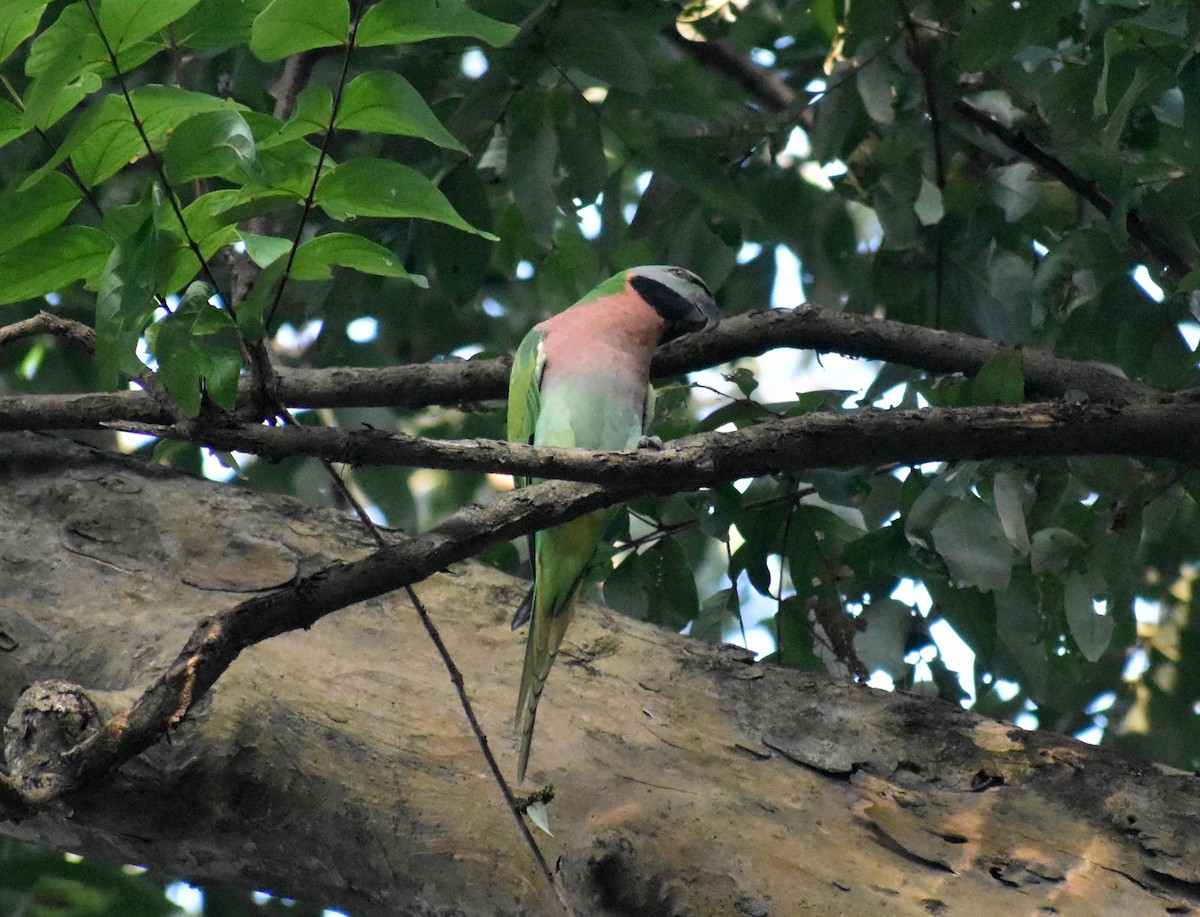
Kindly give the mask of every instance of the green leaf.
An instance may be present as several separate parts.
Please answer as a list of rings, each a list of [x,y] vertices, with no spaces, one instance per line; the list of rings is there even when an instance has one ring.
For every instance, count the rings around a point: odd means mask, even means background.
[[[280,190],[258,186],[247,186],[239,190],[226,190],[210,193],[210,195],[222,195],[209,204],[211,211],[208,217],[222,225],[229,226],[254,217],[264,215],[288,207],[301,201],[303,196],[288,190]],[[210,196],[205,195],[201,200]]]
[[[348,216],[364,216],[426,219],[450,225],[467,232],[495,240],[491,234],[474,228],[460,217],[441,192],[425,176],[413,169],[391,161],[378,159],[359,159],[342,164],[323,176],[317,187],[316,202],[332,216],[339,219]]]
[[[558,16],[550,42],[557,65],[580,69],[611,87],[619,88],[641,96],[654,88],[654,81],[646,57],[623,28],[602,10],[581,6],[562,13]]]
[[[1018,676],[1021,684],[1033,699],[1040,703],[1046,700],[1050,676],[1047,651],[1044,644],[1046,625],[1039,608],[1037,589],[1026,574],[1024,578],[1015,577],[1008,589],[994,593],[996,615],[996,632],[1000,646],[1009,655],[1017,670],[1011,677]]]
[[[84,3],[73,3],[63,8],[58,18],[41,32],[31,45],[25,64],[25,74],[35,78],[44,76],[53,71],[62,70],[66,79],[79,72],[78,67],[107,62],[107,53],[96,29],[94,21]]]
[[[104,0],[99,6],[98,15],[100,26],[111,47],[118,52],[141,40],[159,32],[168,25],[181,17],[197,4],[198,0]]]
[[[321,86],[308,86],[298,97],[291,117],[281,126],[277,132],[260,140],[258,145],[260,150],[266,150],[292,142],[313,133],[322,132],[328,129],[332,110],[332,95],[329,90]]]
[[[777,650],[770,658],[772,662],[805,671],[826,671],[826,666],[814,652],[814,630],[808,602],[793,595],[784,599],[772,621],[778,642]]]
[[[922,178],[921,187],[914,204],[914,210],[922,226],[934,225],[941,221],[945,213],[942,193],[940,189],[926,178]]]
[[[230,110],[215,110],[194,115],[178,125],[171,134],[163,153],[163,165],[172,181],[181,182],[214,176],[219,176],[236,183],[263,178],[262,170],[258,163],[255,140],[245,119],[239,112]]]
[[[1063,582],[1063,597],[1064,611],[1072,638],[1088,662],[1096,662],[1109,647],[1114,629],[1114,618],[1109,614],[1098,614],[1093,601],[1094,596],[1089,577],[1079,573],[1070,573]]]
[[[474,303],[492,264],[494,246],[486,237],[462,235],[458,230],[440,223],[423,223],[415,225],[413,259],[405,262],[423,271],[434,271],[437,277],[439,293],[450,297],[457,303]],[[451,169],[438,186],[460,215],[476,226],[492,226],[495,222],[490,207],[490,196],[481,171],[471,168]],[[425,258],[415,257],[424,252]]]
[[[1027,338],[1030,332],[1033,300],[1033,257],[1023,257],[1010,251],[1000,251],[986,264],[987,288],[971,298],[969,306],[972,315],[980,329],[988,337],[1010,343],[1018,343]]]
[[[722,160],[723,152],[718,145],[696,138],[683,140],[665,139],[638,151],[656,171],[661,169],[706,205],[730,217],[749,222],[758,222],[762,219],[744,191],[731,177],[732,172]],[[908,202],[910,214],[912,201]]]
[[[330,266],[341,266],[369,274],[407,279],[424,289],[429,283],[420,275],[412,275],[405,271],[397,255],[380,245],[358,235],[334,232],[319,236],[301,245],[293,262],[291,276],[298,280],[326,280],[332,277]]]
[[[731,373],[721,375],[725,380],[734,384],[738,387],[744,397],[748,398],[759,385],[759,383],[753,371],[746,367],[738,367]]]
[[[688,632],[690,637],[713,642],[723,642],[725,633],[729,626],[737,622],[740,611],[740,605],[737,589],[727,588],[718,591],[702,602],[696,618]]]
[[[127,101],[117,93],[106,97],[75,122],[53,157],[23,183],[22,188],[28,188],[48,172],[54,170],[69,156],[80,180],[89,186],[96,185],[146,154],[145,145],[133,122]],[[130,100],[154,149],[160,149],[173,129],[189,117],[207,111],[244,108],[236,103],[203,93],[193,92],[170,86],[146,85],[131,91]]]
[[[363,47],[390,44],[406,44],[434,38],[457,36],[474,38],[495,47],[504,46],[520,32],[517,26],[491,19],[476,12],[460,0],[382,0],[363,14],[356,36],[356,44]]]
[[[695,618],[699,610],[699,600],[693,576],[682,549],[674,539],[668,537],[660,540],[641,553],[633,552],[605,580],[603,589],[606,602],[629,616],[679,630]]]
[[[272,264],[278,259],[285,257],[292,246],[292,240],[286,238],[262,235],[246,232],[239,232],[238,236],[245,245],[247,254],[258,267],[265,268]]]
[[[113,63],[86,4],[78,2],[66,6],[59,18],[41,33],[33,43],[26,64],[26,73],[35,79],[23,98],[23,127],[47,129],[102,85],[101,75],[111,75]],[[136,41],[116,52],[117,64],[122,73],[129,73],[165,47],[160,41]]]
[[[14,105],[0,99],[0,148],[28,131],[22,124],[22,116],[20,110]]]
[[[985,592],[1006,589],[1012,573],[1013,553],[1000,522],[995,513],[978,498],[971,497],[953,503],[940,515],[932,529],[934,547],[946,563],[951,577],[959,586],[971,586]]]
[[[346,85],[335,126],[341,129],[420,137],[444,148],[466,153],[465,149],[442,124],[416,89],[402,77],[390,71],[377,71],[359,76]]]
[[[7,251],[30,239],[47,233],[62,223],[81,200],[82,194],[70,179],[59,173],[51,173],[31,188],[11,189],[0,195],[0,212],[4,217],[0,224],[0,252]]]
[[[1187,273],[1179,282],[1176,287],[1176,293],[1186,293],[1200,288],[1200,268],[1196,268]],[[0,136],[4,135],[1,127],[0,129]]]
[[[23,126],[47,129],[82,99],[88,90],[93,91],[99,88],[99,81],[95,80],[86,85],[77,82],[81,75],[109,65],[109,57],[85,4],[77,3],[66,7],[57,20],[48,27],[34,40],[25,63],[25,72],[35,79],[24,95]]]
[[[773,597],[770,590],[771,576],[768,565],[768,558],[773,554],[782,554],[784,547],[782,543],[782,528],[790,508],[780,503],[772,503],[765,506],[746,506],[737,514],[736,527],[744,541],[732,554],[729,571],[730,578],[735,581],[744,569],[752,586],[761,594],[768,597]],[[777,494],[777,490],[764,488],[764,493]]]
[[[167,234],[160,232],[160,216],[164,208],[163,196],[156,186],[150,186],[141,201],[118,214],[120,226],[111,212],[109,219],[118,235],[118,241],[107,261],[99,286],[96,305],[96,362],[101,384],[108,389],[116,388],[120,371],[135,375],[142,367],[135,354],[136,342],[151,320],[158,305],[155,296],[160,272],[165,271],[172,240]]]
[[[218,405],[228,410],[235,404],[242,361],[233,323],[227,312],[210,304],[212,289],[202,282],[189,286],[178,308],[147,331],[147,339],[151,350],[159,364],[158,377],[182,409],[191,417],[199,415],[205,391]]]
[[[1085,543],[1073,533],[1063,528],[1049,527],[1038,531],[1033,534],[1031,542],[1031,564],[1033,572],[1038,575],[1048,574],[1054,576],[1062,575],[1079,555],[1087,549]]]
[[[1024,506],[1025,476],[1017,471],[998,471],[993,480],[993,497],[997,514],[1009,543],[1020,556],[1029,555],[1031,544],[1027,527]]]
[[[1174,127],[1180,128],[1184,126],[1185,100],[1181,90],[1177,85],[1164,91],[1150,107],[1156,118],[1162,123]]]
[[[350,9],[346,0],[274,0],[255,19],[252,25],[250,47],[254,54],[264,61],[272,61],[315,48],[344,46],[349,39]]]
[[[862,618],[866,625],[865,629],[854,637],[854,648],[859,658],[869,671],[882,670],[898,681],[906,676],[908,667],[904,660],[912,632],[920,626],[918,617],[912,608],[894,599],[883,599],[871,602],[863,611]]]
[[[0,63],[5,60],[28,38],[35,32],[48,3],[25,0],[0,0]]]
[[[787,527],[788,532],[787,555],[789,572],[797,595],[804,598],[818,594],[822,586],[831,586],[835,571],[840,565],[840,555],[842,548],[863,534],[861,529],[830,509],[815,505],[800,505],[795,508]]]
[[[588,202],[594,201],[603,190],[609,174],[609,168],[598,112],[582,95],[570,94],[550,97],[561,167],[564,171],[561,183],[564,198]]]
[[[972,385],[972,400],[979,405],[1020,404],[1025,398],[1023,366],[1020,353],[1016,348],[1006,348],[988,360],[976,375]]]
[[[253,20],[268,4],[270,0],[206,0],[193,9],[177,23],[174,30],[183,46],[196,49],[223,48],[247,44],[250,38]]]
[[[63,226],[45,235],[31,239],[0,255],[0,304],[18,302],[61,290],[77,280],[93,278],[104,266],[113,247],[113,242],[106,234],[96,229],[80,226]]]
[[[1042,185],[1034,179],[1036,175],[1033,165],[1022,162],[998,168],[989,173],[988,192],[993,201],[1003,209],[1006,221],[1011,223],[1019,220],[1031,211],[1042,196]]]
[[[159,285],[160,292],[172,293],[182,288],[199,275],[200,265],[195,253],[182,234],[173,228],[165,230],[173,247],[162,254],[160,274],[165,278]],[[232,226],[222,226],[204,233],[189,220],[188,225],[192,237],[199,248],[202,256],[207,262],[223,247],[238,241],[238,234]]]
[[[526,807],[526,813],[533,824],[548,835],[553,836],[549,826],[548,810],[542,803],[532,803]]]
[[[856,87],[865,109],[872,120],[880,124],[889,125],[895,123],[895,98],[889,70],[886,64],[886,55],[870,54],[865,65],[860,68],[856,75]]]
[[[557,219],[556,189],[559,179],[559,149],[550,110],[542,93],[531,91],[519,94],[510,105],[510,122],[507,150],[507,173],[513,199],[521,213],[527,230],[543,247],[549,248]]]
[[[243,335],[251,342],[261,340],[265,332],[266,311],[274,300],[275,292],[282,277],[286,263],[285,258],[276,258],[255,280],[250,291],[237,308],[237,324]]]
[[[254,198],[268,196],[272,194],[287,193],[297,202],[305,199],[311,190],[319,157],[319,151],[305,140],[297,140],[265,150],[260,145],[258,160],[265,174],[264,182],[249,183],[242,191],[243,202],[250,203]],[[327,156],[322,164],[323,174],[329,174],[338,164]]]

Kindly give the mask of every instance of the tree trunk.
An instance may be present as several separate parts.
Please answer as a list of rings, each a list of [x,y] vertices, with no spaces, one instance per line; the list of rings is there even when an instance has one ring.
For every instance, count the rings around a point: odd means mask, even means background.
[[[540,705],[528,790],[552,782],[555,796],[548,808],[553,837],[534,831],[577,914],[1179,914],[1200,904],[1200,804],[1195,776],[1136,762],[1062,737],[987,721],[950,704],[751,663],[744,652],[693,641],[592,607],[582,607]],[[167,741],[57,807],[3,830],[46,846],[132,863],[197,882],[261,889],[345,909],[356,917],[402,914],[561,914],[562,907],[535,865],[469,731],[449,679],[403,593],[340,610],[306,632],[281,636],[246,651]],[[2,435],[0,439],[0,704],[7,716],[31,682],[55,679],[77,685],[102,714],[117,710],[175,654],[205,615],[332,563],[366,556],[372,546],[355,521],[287,499],[201,481],[41,435]],[[507,626],[526,585],[472,562],[420,583],[416,591],[441,630],[506,775],[515,770],[513,714],[524,638]],[[37,766],[16,750],[55,737],[38,705],[61,706],[65,688],[42,683],[26,694],[7,734],[10,772]]]

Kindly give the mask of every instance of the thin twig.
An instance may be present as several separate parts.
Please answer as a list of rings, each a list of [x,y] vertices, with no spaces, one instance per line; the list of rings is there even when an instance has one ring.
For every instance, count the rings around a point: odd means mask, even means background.
[[[548,883],[555,892],[567,913],[572,914],[573,910],[540,848],[528,827],[522,814],[523,806],[517,799],[503,775],[470,702],[462,675],[424,605],[419,599],[411,585],[406,585],[405,590],[419,617],[431,641],[434,645],[453,684],[466,717],[477,742],[508,807],[513,814],[522,835]]]
[[[796,94],[792,88],[770,69],[760,66],[721,39],[698,41],[687,38],[672,24],[663,30],[664,37],[689,55],[700,65],[724,74],[771,110],[778,113],[788,110],[795,102]]]
[[[95,331],[82,323],[61,317],[45,311],[40,311],[37,315],[0,328],[0,347],[27,337],[45,334],[61,337],[90,354],[95,352]]]
[[[522,815],[523,809],[502,773],[467,694],[463,677],[441,635],[410,583],[404,589],[451,680],[472,733],[509,809],[513,813],[521,834],[549,884],[570,914],[571,910],[539,846],[529,830]],[[365,508],[329,460],[321,460],[322,465],[344,499],[348,502],[379,548],[387,548],[388,542],[380,529],[369,516]],[[288,415],[291,424],[296,421]]]
[[[161,159],[157,154],[145,130],[144,125],[133,104],[130,92],[115,52],[103,30],[92,0],[84,0],[108,56],[133,124],[142,142],[156,175],[162,184],[165,195],[174,214],[189,248],[197,259],[201,272],[233,316],[233,309],[227,298],[223,296],[207,261],[191,234],[165,172]]]
[[[362,0],[355,0],[352,9],[350,28],[340,74],[332,99],[330,118],[321,143],[312,181],[305,199],[283,270],[270,305],[266,311],[263,323],[264,329],[269,328],[281,302],[307,222],[315,203],[315,196],[335,130],[335,126],[348,76],[350,62],[353,55],[361,11]]]
[[[934,177],[937,188],[943,190],[946,184],[946,173],[943,132],[939,106],[933,82],[932,63],[928,45],[922,42],[917,28],[926,29],[926,22],[918,23],[905,0],[895,0],[903,13],[903,21],[907,36],[907,48],[909,57],[919,74],[922,82],[926,111],[929,117],[934,161]],[[933,306],[930,325],[935,328],[942,326],[942,316],[945,264],[945,248],[944,231],[940,222],[932,228],[934,236]]]
[[[922,82],[926,111],[929,117],[933,145],[935,181],[938,189],[945,188],[946,178],[940,110],[934,88],[931,70],[932,64],[928,50],[918,34],[918,28],[925,29],[927,25],[923,22],[918,23],[911,12],[906,0],[895,0],[903,15],[903,22],[907,37],[907,48],[910,59],[918,71]]]

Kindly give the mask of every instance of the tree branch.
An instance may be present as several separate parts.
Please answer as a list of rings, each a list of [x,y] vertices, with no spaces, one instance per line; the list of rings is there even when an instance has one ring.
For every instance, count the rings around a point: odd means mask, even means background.
[[[747,94],[775,112],[784,112],[795,102],[796,94],[781,78],[770,69],[759,66],[724,40],[719,39],[700,41],[690,39],[681,34],[673,24],[662,32],[664,37],[691,57],[700,65],[721,73],[739,85]]]
[[[652,369],[655,378],[671,376],[788,346],[908,365],[934,373],[975,373],[1006,346],[995,341],[865,316],[804,307],[743,314],[724,321],[715,331],[684,337],[658,350]],[[277,369],[281,401],[293,409],[383,406],[416,408],[436,404],[454,404],[504,398],[511,360],[497,357],[489,360],[449,361],[381,368]],[[12,395],[0,397],[0,431],[91,428],[116,421],[162,425],[173,421],[147,393],[134,392],[71,395]],[[1031,396],[1059,397],[1075,391],[1093,400],[1118,404],[1161,401],[1165,393],[1099,365],[1061,358],[1036,348],[1021,350],[1026,388]],[[254,394],[247,381],[240,396]]]
[[[508,493],[485,506],[469,505],[422,536],[383,547],[356,563],[336,563],[281,589],[250,599],[201,621],[172,663],[149,684],[129,707],[107,720],[105,726],[67,752],[53,777],[20,787],[25,803],[41,807],[81,787],[150,747],[169,729],[178,725],[243,650],[264,640],[297,629],[306,629],[331,612],[417,582],[494,544],[625,500],[635,490],[553,482]]]
[[[239,604],[202,621],[175,659],[128,709],[109,719],[103,729],[68,752],[61,774],[24,791],[29,804],[44,805],[142,752],[181,720],[245,648],[288,631],[310,627],[328,613],[419,581],[494,544],[625,501],[638,494],[680,492],[741,477],[818,468],[845,468],[891,461],[910,465],[926,461],[1050,455],[1123,454],[1162,456],[1193,464],[1200,435],[1200,406],[1188,404],[1126,406],[1056,403],[1004,407],[882,412],[852,415],[818,414],[772,421],[730,433],[706,433],[675,441],[663,452],[628,454],[542,448],[485,440],[450,443],[373,432],[349,433],[330,429],[247,427],[224,431],[205,431],[204,439],[219,448],[278,454],[312,454],[362,465],[386,459],[390,449],[406,453],[389,458],[434,467],[487,469],[602,480],[609,485],[551,482],[503,494],[485,506],[467,506],[422,536],[381,548],[359,562],[335,564],[285,587]]]
[[[769,665],[747,666],[748,656],[581,604],[568,638],[565,664],[554,673],[540,731],[535,777],[554,783],[552,861],[581,913],[779,914],[801,893],[812,914],[928,913],[945,901],[972,901],[976,913],[1061,908],[1073,889],[1086,888],[1093,913],[1183,913],[1197,902],[1200,823],[1194,776],[1120,758],[1111,750],[983,719],[958,705]],[[499,917],[558,913],[487,782],[434,655],[415,636],[402,595],[349,608],[307,632],[262,644],[239,660],[173,738],[65,806],[4,830],[28,840],[226,888],[259,888],[366,917],[439,913]],[[304,573],[368,549],[357,527],[336,512],[299,508],[293,499],[205,482],[46,437],[4,436],[0,448],[9,461],[0,525],[17,534],[6,543],[6,631],[21,637],[0,668],[0,694],[11,699],[46,677],[121,689],[168,665],[196,621],[227,593],[189,585],[189,568],[219,560],[202,546],[223,545],[248,532],[293,558]],[[527,585],[476,563],[424,584],[423,595],[463,669],[472,698],[507,770],[516,758],[510,716],[522,651],[504,613]],[[80,513],[109,515],[126,541],[87,541],[47,562],[44,545],[56,543]],[[11,737],[9,765],[66,738],[51,719]],[[105,692],[85,691],[103,712]],[[741,856],[755,868],[729,870]]]
[[[1095,208],[1107,219],[1115,213],[1115,206],[1094,182],[1081,176],[1057,158],[1039,147],[1020,132],[1012,130],[963,100],[959,99],[954,102],[954,110],[976,127],[995,138],[1011,150],[1029,161],[1041,171],[1059,181],[1073,193]],[[1135,213],[1130,212],[1125,219],[1127,233],[1141,244],[1143,248],[1180,279],[1194,267],[1151,227]]]
[[[1200,434],[1200,406],[1192,402],[1151,405],[1127,405],[1051,402],[993,407],[942,408],[850,413],[822,412],[764,422],[736,431],[697,434],[670,441],[662,451],[596,451],[572,448],[535,446],[490,439],[438,440],[376,430],[348,431],[323,427],[272,427],[253,425],[214,428],[119,425],[118,429],[206,445],[213,449],[251,453],[272,460],[301,455],[358,466],[385,465],[510,474],[632,488],[641,493],[673,493],[752,476],[799,472],[819,468],[848,468],[887,463],[908,465],[934,461],[1084,455],[1128,455],[1167,458],[1195,465]]]
[[[41,310],[37,315],[0,328],[0,347],[24,338],[46,334],[61,337],[88,353],[95,353],[95,333],[93,329],[79,322]]]

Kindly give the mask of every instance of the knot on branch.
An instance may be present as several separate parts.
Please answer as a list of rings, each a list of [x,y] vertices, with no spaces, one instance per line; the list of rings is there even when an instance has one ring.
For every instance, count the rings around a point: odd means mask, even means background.
[[[105,722],[102,714],[89,695],[79,686],[60,680],[46,680],[33,683],[20,696],[4,730],[5,754],[12,783],[26,798],[52,798],[60,793],[64,783],[69,782],[67,753],[100,730]]]

